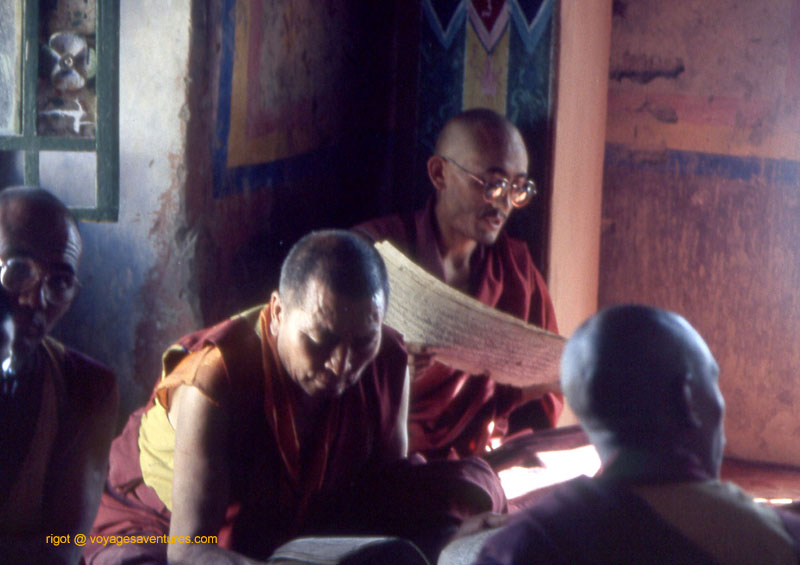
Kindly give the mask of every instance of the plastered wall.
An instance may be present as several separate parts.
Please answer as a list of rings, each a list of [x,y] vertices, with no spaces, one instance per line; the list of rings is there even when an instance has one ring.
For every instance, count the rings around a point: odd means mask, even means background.
[[[193,21],[189,2],[180,0],[138,0],[121,2],[120,43],[120,211],[118,223],[82,223],[80,228],[84,241],[84,252],[79,274],[82,284],[81,294],[57,329],[58,336],[64,341],[111,366],[117,375],[121,394],[121,410],[123,414],[145,400],[160,371],[160,352],[167,344],[200,321],[196,299],[188,292],[189,265],[194,252],[188,240],[180,238],[182,195],[187,172],[186,137],[189,45]]]
[[[800,223],[800,69],[796,66],[800,49],[800,4],[794,0],[752,2],[745,0],[714,0],[667,2],[656,0],[614,0],[604,184],[599,304],[603,305],[627,300],[651,303],[682,313],[706,338],[721,367],[721,386],[727,402],[728,455],[800,465],[800,382],[798,378],[800,326]]]

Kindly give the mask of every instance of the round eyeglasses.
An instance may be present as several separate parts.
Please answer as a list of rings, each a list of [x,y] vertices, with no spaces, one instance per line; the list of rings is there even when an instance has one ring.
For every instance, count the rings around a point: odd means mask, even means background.
[[[73,299],[80,284],[76,275],[70,271],[64,270],[45,273],[40,265],[31,258],[22,256],[5,259],[0,259],[0,284],[4,289],[13,294],[19,294],[29,291],[41,282],[41,295],[46,302],[56,305],[63,304]]]
[[[440,155],[441,158],[455,166],[483,187],[483,198],[488,202],[492,202],[498,199],[504,198],[509,193],[511,205],[516,208],[520,208],[528,204],[533,197],[537,194],[538,190],[535,183],[532,179],[527,179],[512,182],[505,178],[498,178],[494,180],[488,181],[471,172],[452,159],[446,156]]]

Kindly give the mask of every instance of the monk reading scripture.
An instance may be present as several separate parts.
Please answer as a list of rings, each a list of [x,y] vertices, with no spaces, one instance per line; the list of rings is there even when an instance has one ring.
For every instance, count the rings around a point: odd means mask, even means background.
[[[380,518],[371,514],[387,497],[376,496],[358,505],[359,493],[378,492],[359,485],[380,483],[367,477],[383,477],[386,489],[404,490],[402,458],[407,454],[407,356],[397,333],[381,325],[389,297],[388,276],[380,256],[367,242],[349,232],[327,231],[310,233],[293,247],[282,266],[279,286],[266,305],[238,315],[214,327],[185,336],[164,354],[164,375],[148,405],[133,414],[122,435],[113,444],[108,481],[93,532],[100,535],[140,534],[186,536],[197,543],[145,544],[86,548],[89,563],[116,563],[128,559],[149,562],[248,563],[267,558],[276,547],[298,535],[310,533],[386,533]],[[485,506],[498,507],[477,483],[472,490]],[[416,496],[438,499],[439,493]],[[216,542],[196,536],[217,536]]]
[[[487,304],[554,333],[558,331],[553,306],[543,278],[535,266],[526,244],[505,234],[503,228],[512,210],[526,205],[535,194],[536,188],[528,178],[528,156],[522,136],[512,123],[491,110],[473,108],[450,119],[439,134],[435,149],[427,164],[428,174],[435,191],[424,209],[410,215],[398,215],[372,220],[354,228],[375,241],[387,240],[436,277]],[[501,437],[512,428],[545,428],[554,426],[562,407],[559,395],[497,384],[484,375],[470,375],[439,363],[423,363],[412,377],[409,421],[410,449],[431,457],[464,456],[483,453],[491,436]]]
[[[0,315],[2,339],[0,378],[0,563],[77,563],[82,548],[71,542],[77,534],[88,534],[100,498],[116,416],[117,390],[114,376],[109,369],[47,336],[70,306],[78,291],[77,271],[82,245],[78,226],[66,207],[46,190],[30,187],[13,187],[0,190]],[[61,536],[58,544],[52,536]]]
[[[733,484],[719,481],[724,442],[723,424],[724,402],[718,384],[718,367],[704,340],[681,316],[655,308],[636,305],[623,305],[604,310],[585,322],[568,342],[562,358],[561,381],[566,398],[603,461],[600,473],[595,478],[580,477],[557,486],[547,497],[511,518],[508,524],[485,543],[476,563],[489,565],[529,563],[578,564],[610,563],[687,564],[736,563],[783,564],[797,563],[800,552],[800,516],[758,504]]]

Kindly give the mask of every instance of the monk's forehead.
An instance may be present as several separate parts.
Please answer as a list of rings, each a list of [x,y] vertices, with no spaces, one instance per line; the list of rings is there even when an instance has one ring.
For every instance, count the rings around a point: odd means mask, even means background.
[[[441,154],[457,159],[474,154],[482,154],[500,149],[503,152],[527,159],[527,152],[522,138],[518,130],[511,123],[497,124],[492,124],[480,122],[454,122],[448,126],[448,129],[443,136]]]
[[[330,286],[317,277],[313,277],[308,280],[304,290],[299,296],[298,304],[308,313],[321,314],[334,314],[337,308],[347,309],[346,305],[350,304],[373,301],[383,306],[384,301],[383,291],[381,288],[373,294],[366,293],[361,296],[349,296],[345,293],[337,292]]]

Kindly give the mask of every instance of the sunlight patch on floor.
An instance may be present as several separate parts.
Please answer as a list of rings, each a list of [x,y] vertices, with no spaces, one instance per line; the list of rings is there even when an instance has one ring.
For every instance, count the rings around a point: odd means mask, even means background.
[[[571,479],[581,475],[593,476],[600,469],[600,459],[593,445],[587,445],[572,449],[559,451],[539,452],[538,455],[544,465],[543,467],[511,467],[498,473],[501,483],[508,499],[512,499],[531,491]]]

